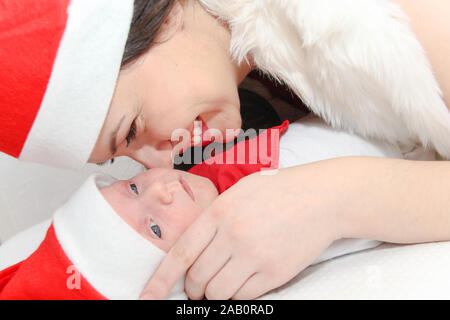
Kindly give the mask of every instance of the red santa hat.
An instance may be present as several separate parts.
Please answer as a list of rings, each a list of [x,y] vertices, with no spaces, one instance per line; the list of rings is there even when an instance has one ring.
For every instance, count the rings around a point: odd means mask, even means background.
[[[24,161],[39,162],[55,166],[77,168],[83,166],[87,161],[95,145],[108,111],[114,91],[133,14],[133,0],[0,0],[0,151]]]

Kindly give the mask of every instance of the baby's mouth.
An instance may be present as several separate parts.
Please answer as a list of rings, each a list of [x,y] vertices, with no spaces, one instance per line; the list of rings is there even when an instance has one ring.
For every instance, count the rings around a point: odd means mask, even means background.
[[[181,177],[179,179],[180,183],[185,191],[191,197],[194,202],[195,200],[195,198],[192,190],[187,182]]]

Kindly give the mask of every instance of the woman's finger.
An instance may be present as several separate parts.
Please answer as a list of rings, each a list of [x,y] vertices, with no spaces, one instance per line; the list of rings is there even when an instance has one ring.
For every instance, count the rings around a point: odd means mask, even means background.
[[[208,214],[203,214],[182,234],[163,260],[160,265],[147,284],[141,295],[141,299],[149,300],[158,299],[164,299],[175,285],[184,275],[204,249],[214,239],[216,232],[216,226],[213,219],[209,219]]]
[[[257,273],[250,277],[247,281],[232,297],[233,300],[248,300],[255,299],[259,297],[273,289],[277,287],[277,286],[274,282],[270,277],[263,273]]]
[[[232,258],[214,277],[208,284],[206,288],[205,295],[208,300],[227,300],[234,296],[237,291],[241,288],[254,273],[254,269],[251,264],[243,263],[243,261],[238,259]]]
[[[185,282],[185,291],[189,298],[194,300],[198,300],[203,298],[205,294],[205,290],[208,283],[227,263],[231,256],[231,248],[228,242],[224,241],[220,237],[219,235],[216,235],[213,241],[211,241],[207,248],[202,252],[200,256],[190,269],[187,274]]]

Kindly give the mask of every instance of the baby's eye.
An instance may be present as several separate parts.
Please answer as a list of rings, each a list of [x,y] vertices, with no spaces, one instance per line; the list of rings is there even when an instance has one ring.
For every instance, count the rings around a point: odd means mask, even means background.
[[[161,238],[161,231],[158,225],[157,225],[153,222],[150,223],[150,228],[155,235],[159,238]]]
[[[130,185],[131,190],[137,195],[139,195],[139,193],[136,185],[132,183]]]

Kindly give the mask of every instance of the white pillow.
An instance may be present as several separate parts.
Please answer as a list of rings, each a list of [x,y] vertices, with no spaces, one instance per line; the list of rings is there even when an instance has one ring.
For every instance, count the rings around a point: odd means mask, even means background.
[[[51,223],[51,220],[47,220],[15,235],[0,246],[0,270],[3,270],[11,266],[28,258],[39,246],[44,239],[47,231]]]
[[[52,217],[55,210],[65,202],[93,172],[103,172],[120,179],[130,178],[143,170],[143,166],[129,158],[124,157],[116,159],[114,165],[106,165],[101,167],[91,164],[78,171],[67,170],[49,167],[38,164],[22,162],[0,153],[0,170],[1,174],[0,185],[0,243],[3,243],[18,232]]]

